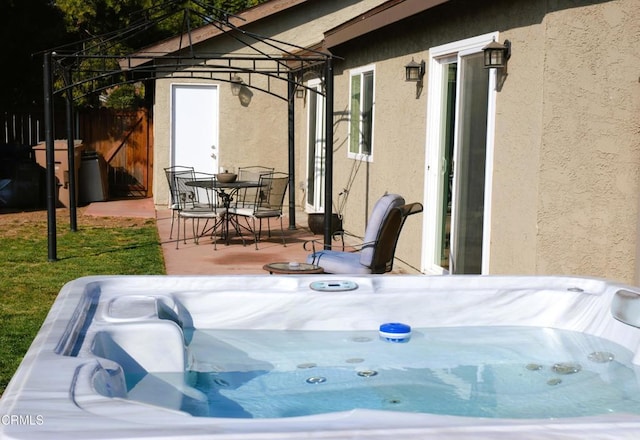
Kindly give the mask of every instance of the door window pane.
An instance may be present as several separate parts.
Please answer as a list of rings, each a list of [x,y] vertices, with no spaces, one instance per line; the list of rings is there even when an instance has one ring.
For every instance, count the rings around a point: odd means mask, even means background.
[[[489,70],[484,68],[482,54],[475,54],[461,58],[462,70],[460,76],[462,83],[460,90],[457,161],[455,165],[456,193],[454,201],[454,268],[454,273],[465,274],[480,274],[482,270],[482,258],[486,157],[488,101]]]
[[[313,206],[315,205],[315,193],[316,159],[316,148],[317,144],[316,139],[316,125],[317,117],[316,113],[317,97],[316,93],[310,92],[308,95],[309,116],[308,117],[309,128],[308,135],[309,135],[308,142],[308,158],[307,181],[307,204]]]
[[[324,202],[325,132],[325,101],[320,85],[310,85],[310,90],[308,94],[308,119],[309,123],[308,142],[307,187],[307,208],[313,212],[319,212],[323,210]]]
[[[457,63],[453,62],[445,66],[443,73],[442,125],[442,139],[443,153],[441,171],[439,178],[439,185],[441,193],[440,219],[438,235],[439,239],[438,252],[438,260],[441,267],[449,271],[450,240],[451,228],[452,198],[454,137],[455,123],[456,90],[457,86]]]

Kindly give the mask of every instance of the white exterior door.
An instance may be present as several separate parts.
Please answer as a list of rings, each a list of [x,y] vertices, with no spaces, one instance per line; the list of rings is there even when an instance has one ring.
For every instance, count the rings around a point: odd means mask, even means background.
[[[218,173],[218,161],[219,153],[218,144],[219,106],[218,87],[214,85],[186,84],[172,84],[171,155],[171,165],[192,166],[197,172]]]

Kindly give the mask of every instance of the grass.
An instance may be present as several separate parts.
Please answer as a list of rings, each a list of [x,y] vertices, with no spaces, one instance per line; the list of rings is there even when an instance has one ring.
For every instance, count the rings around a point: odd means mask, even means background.
[[[0,214],[0,320],[2,327],[0,334],[0,394],[3,392],[43,322],[57,294],[65,283],[77,278],[90,275],[110,275],[165,274],[164,263],[155,220],[146,219],[93,218],[81,215],[81,210],[78,215],[78,231],[70,232],[68,219],[63,212],[57,214],[57,262],[48,262],[48,249],[46,212],[7,214]]]

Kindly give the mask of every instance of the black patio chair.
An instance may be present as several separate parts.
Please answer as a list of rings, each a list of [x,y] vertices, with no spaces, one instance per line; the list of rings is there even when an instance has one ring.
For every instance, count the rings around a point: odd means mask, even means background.
[[[271,237],[271,232],[270,219],[275,218],[280,220],[282,241],[284,246],[286,246],[283,224],[283,204],[289,181],[289,175],[285,173],[276,172],[260,175],[259,180],[260,187],[257,189],[254,200],[251,206],[247,207],[235,207],[230,209],[230,214],[236,218],[236,231],[241,234],[240,228],[239,219],[244,218],[247,224],[246,228],[254,235],[254,239],[256,250],[258,249],[258,243],[261,239],[262,221],[266,218],[268,229],[268,237]]]
[[[209,174],[195,173],[189,174],[181,174],[174,176],[175,183],[177,190],[179,205],[177,212],[178,220],[178,236],[176,242],[176,249],[179,249],[180,235],[180,219],[183,219],[183,241],[186,245],[186,220],[190,219],[192,222],[192,229],[194,242],[199,245],[199,237],[200,237],[211,231],[211,236],[214,242],[214,249],[217,249],[217,239],[216,232],[218,227],[222,224],[225,208],[217,204],[215,194],[210,194],[208,190],[204,190],[206,194],[206,201],[201,201],[199,192],[205,188],[215,189],[215,176]],[[209,181],[207,185],[199,186],[194,183],[199,180],[202,181]],[[200,221],[205,220],[204,226],[200,229]],[[209,226],[209,221],[213,221],[213,225]]]
[[[245,167],[239,167],[237,174],[239,181],[244,181],[259,182],[261,176],[267,174],[273,173],[275,168],[271,168],[262,166],[247,166]],[[247,208],[252,207],[255,202],[258,189],[256,188],[241,188],[236,195],[235,206],[239,208]]]

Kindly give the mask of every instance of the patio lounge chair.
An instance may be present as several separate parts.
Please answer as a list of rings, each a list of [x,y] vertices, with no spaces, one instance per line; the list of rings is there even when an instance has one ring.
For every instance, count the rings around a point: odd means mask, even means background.
[[[420,203],[405,204],[405,200],[397,194],[386,194],[377,201],[367,225],[363,243],[357,246],[355,251],[320,250],[316,252],[314,241],[304,243],[307,250],[307,243],[312,243],[312,252],[307,258],[307,263],[318,265],[323,268],[325,273],[344,274],[383,274],[392,270],[395,251],[398,240],[407,216],[422,212],[423,208]]]
[[[256,251],[258,248],[258,243],[260,240],[263,220],[267,218],[268,226],[268,236],[271,237],[270,218],[276,218],[280,220],[281,231],[283,244],[286,247],[282,217],[283,215],[283,204],[289,181],[289,175],[285,173],[275,172],[276,173],[263,174],[259,176],[259,182],[260,186],[256,192],[254,200],[250,207],[244,208],[240,207],[230,208],[229,214],[235,216],[237,221],[241,217],[245,218],[247,225],[246,229],[252,232],[254,236]],[[239,234],[241,225],[236,221],[236,229]],[[256,228],[256,220],[258,220],[258,228]]]

